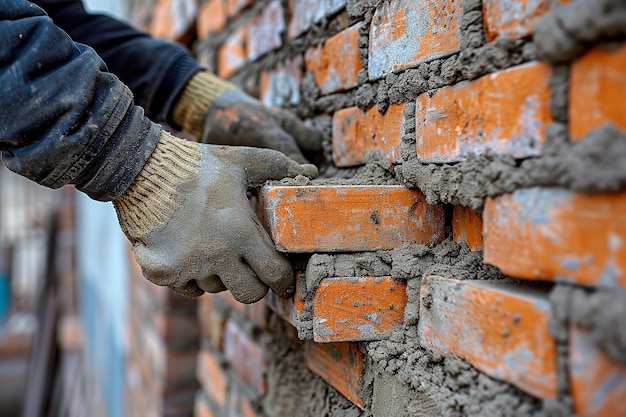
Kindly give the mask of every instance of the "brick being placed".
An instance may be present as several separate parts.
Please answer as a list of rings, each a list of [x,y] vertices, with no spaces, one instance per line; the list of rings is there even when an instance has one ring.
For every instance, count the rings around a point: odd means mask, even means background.
[[[313,186],[266,186],[262,188],[261,195],[262,214],[267,228],[278,249],[284,252],[347,252],[392,249],[402,243],[436,244],[444,238],[445,214],[442,207],[429,205],[421,192],[400,186],[385,185],[357,186],[311,185]]]

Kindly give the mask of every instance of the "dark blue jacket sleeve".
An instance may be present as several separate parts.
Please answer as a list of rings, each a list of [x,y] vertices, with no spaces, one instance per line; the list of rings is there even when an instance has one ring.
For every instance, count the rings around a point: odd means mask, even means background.
[[[170,118],[173,105],[186,83],[194,73],[201,69],[197,62],[182,45],[154,38],[137,30],[123,22],[104,15],[86,13],[81,0],[33,0],[44,9],[56,24],[69,34],[74,41],[85,44],[93,48],[105,62],[111,72],[115,74],[133,91],[136,104],[142,106],[150,119],[176,126]]]
[[[73,42],[67,34],[56,26],[41,8],[24,0],[0,0],[0,123],[0,157],[8,168],[45,186],[55,188],[68,184],[75,184],[77,188],[97,200],[112,200],[126,190],[144,165],[156,145],[161,128],[146,118],[142,108],[133,105],[133,94],[116,76],[106,71],[104,63],[92,49]]]

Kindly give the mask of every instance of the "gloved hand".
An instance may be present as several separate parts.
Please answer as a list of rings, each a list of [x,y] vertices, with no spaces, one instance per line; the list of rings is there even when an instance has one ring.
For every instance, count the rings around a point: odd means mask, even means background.
[[[251,146],[268,148],[278,150],[298,162],[307,163],[301,151],[318,152],[322,150],[322,133],[306,126],[290,112],[284,109],[267,107],[257,100],[244,93],[233,85],[205,71],[201,71],[192,77],[174,107],[173,120],[187,131],[195,135],[204,143]]]
[[[276,251],[273,243],[250,206],[246,196],[247,186],[260,184],[267,180],[299,175],[314,177],[318,174],[314,165],[300,165],[279,152],[266,149],[195,144],[162,132],[156,148],[141,172],[126,192],[113,201],[122,229],[131,242],[136,259],[146,278],[156,284],[167,286],[185,296],[198,296],[205,292],[218,292],[228,289],[239,302],[248,303],[256,302],[265,295],[269,287],[280,296],[289,296],[294,287],[293,273],[289,261]]]

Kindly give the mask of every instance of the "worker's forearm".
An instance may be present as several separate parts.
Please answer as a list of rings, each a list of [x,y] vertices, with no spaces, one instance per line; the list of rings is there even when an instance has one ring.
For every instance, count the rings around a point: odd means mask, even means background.
[[[111,200],[126,190],[143,166],[154,148],[160,131],[159,127],[144,117],[141,109],[134,106],[131,91],[112,74],[105,72],[104,64],[94,51],[82,45],[77,45],[36,6],[24,0],[0,0],[0,83],[2,90],[0,97],[0,150],[3,162],[12,170],[43,185],[55,188],[71,183],[97,200]]]
[[[200,70],[200,66],[182,45],[154,38],[132,27],[126,23],[104,15],[86,13],[81,0],[34,0],[43,7],[56,24],[69,34],[73,40],[90,46],[101,56],[110,71],[118,76],[133,92],[136,104],[142,106],[151,120],[172,122],[169,118],[174,101],[193,74]]]

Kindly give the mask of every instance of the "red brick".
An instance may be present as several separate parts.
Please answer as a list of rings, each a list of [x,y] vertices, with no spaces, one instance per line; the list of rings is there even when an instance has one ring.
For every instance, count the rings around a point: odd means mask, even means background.
[[[612,288],[626,286],[626,193],[588,195],[560,189],[533,188],[519,191],[493,199],[487,199],[483,216],[484,224],[484,262],[498,267],[507,275],[527,279],[536,279]]]
[[[608,122],[612,123],[622,130],[626,130],[626,111],[624,111],[624,97],[626,93],[626,44],[622,44],[619,48],[611,48],[600,46],[595,48],[573,63],[571,69],[569,113],[570,132],[573,141],[580,139],[592,130]]]
[[[299,90],[302,78],[302,69],[303,61],[302,56],[298,55],[294,59],[278,64],[274,69],[263,71],[260,76],[260,97],[262,102],[269,106],[280,107],[284,107],[288,105],[297,105],[300,101],[300,92]]]
[[[377,8],[372,21],[370,32],[368,71],[370,79],[376,79],[392,72],[414,66],[419,63],[448,55],[455,52],[459,49],[461,40],[460,23],[463,13],[461,0],[433,0],[428,2],[412,0],[393,0],[383,3]]]
[[[364,401],[359,395],[359,387],[363,372],[364,356],[356,344],[350,342],[321,344],[308,341],[305,345],[305,362],[307,367],[313,372],[321,377],[349,400],[362,409],[364,408]]]
[[[261,346],[256,342],[247,334],[232,320],[228,320],[226,327],[224,339],[224,350],[225,356],[230,365],[241,377],[250,386],[259,394],[263,394],[266,389],[264,353]]]
[[[197,18],[197,36],[199,40],[203,40],[209,38],[211,33],[221,32],[226,27],[226,13],[224,0],[208,0],[200,7]]]
[[[240,417],[256,417],[259,415],[254,410],[251,403],[251,400],[246,392],[247,390],[242,389],[237,383],[232,383],[230,389],[228,405],[226,411],[226,415]]]
[[[159,0],[153,9],[152,21],[150,27],[150,32],[153,36],[171,40],[179,40],[188,30],[194,22],[198,8],[197,0]]]
[[[282,46],[282,41],[281,34],[285,31],[286,27],[284,19],[284,12],[280,0],[273,0],[264,9],[261,14],[250,19],[247,32],[247,56],[248,60],[252,61],[269,52]]]
[[[581,328],[573,327],[570,333],[570,367],[571,389],[574,405],[574,411],[579,415],[587,417],[626,417],[626,365],[612,360],[594,344],[589,333]]]
[[[290,40],[297,37],[311,28],[312,24],[320,22],[324,18],[333,14],[344,8],[347,2],[346,0],[328,0],[324,1],[314,0],[289,0],[290,19],[288,32]]]
[[[357,24],[329,38],[322,44],[315,48],[308,50],[305,55],[305,67],[307,71],[311,71],[316,82],[319,86],[323,94],[328,94],[349,89],[357,86],[357,75],[361,67],[358,44],[359,32],[360,24]]]
[[[300,315],[304,309],[304,300],[300,297],[299,290],[300,280],[298,276],[296,278],[296,287],[294,295],[289,298],[283,298],[278,296],[271,291],[269,291],[266,297],[267,305],[278,314],[281,318],[285,320],[295,327],[300,319]]]
[[[538,18],[552,10],[556,4],[568,2],[570,0],[483,0],[483,12],[486,35],[489,42],[499,38],[519,38],[530,36],[534,29],[534,24]]]
[[[452,231],[454,242],[467,244],[472,251],[479,251],[483,249],[483,243],[482,228],[483,224],[482,217],[470,208],[460,206],[456,206],[453,211],[452,226]]]
[[[416,143],[417,154],[420,161],[430,163],[458,162],[469,154],[480,154],[489,150],[519,158],[539,155],[545,138],[545,128],[552,120],[549,108],[550,90],[547,84],[552,70],[548,65],[534,62],[494,73],[475,80],[440,89],[433,93],[425,93],[418,96],[416,108]]]
[[[232,17],[236,16],[239,12],[248,7],[252,4],[252,0],[227,0],[227,12],[228,16]]]
[[[238,70],[246,63],[246,32],[245,27],[240,27],[230,35],[218,49],[217,58],[217,75],[223,78],[227,78],[234,74]]]
[[[195,316],[191,316],[187,314],[183,314],[176,312],[170,312],[166,313],[160,312],[155,315],[155,324],[158,332],[164,340],[170,340],[179,341],[183,340],[192,342],[197,340],[199,336],[199,329],[198,322]]]
[[[399,283],[390,277],[336,277],[323,279],[316,290],[314,298],[313,328],[314,342],[364,341],[379,340],[388,338],[394,328],[403,324],[405,306],[407,302],[406,289],[406,284]]]
[[[207,349],[202,349],[199,353],[197,367],[197,377],[204,393],[221,408],[226,407],[227,382],[227,378],[220,364]]]
[[[550,305],[546,292],[539,289],[491,281],[463,281],[431,276],[421,282],[419,333],[422,343],[445,354],[461,356],[479,370],[495,378],[508,382],[533,395],[542,398],[554,398],[557,394],[556,343],[549,333]]]
[[[343,167],[355,166],[365,163],[368,156],[372,154],[377,154],[384,159],[397,163],[401,162],[400,145],[404,120],[403,113],[404,105],[391,104],[385,114],[381,114],[375,106],[365,112],[356,107],[347,108],[336,112],[333,117],[332,134],[333,160],[336,166]]]
[[[407,242],[435,244],[444,238],[445,215],[442,207],[427,204],[422,193],[417,190],[410,190],[402,186],[373,186],[263,186],[261,198],[264,209],[263,213],[267,227],[278,249],[284,252],[328,252],[391,249]]]
[[[208,401],[205,395],[201,392],[197,392],[194,403],[194,417],[215,417],[215,415],[210,408]]]

